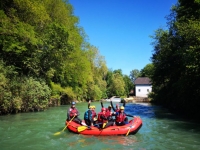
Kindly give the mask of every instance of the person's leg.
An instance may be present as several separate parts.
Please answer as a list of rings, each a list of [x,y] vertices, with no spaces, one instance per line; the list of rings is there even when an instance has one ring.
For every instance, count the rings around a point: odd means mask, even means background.
[[[90,124],[89,120],[85,119],[85,121],[86,125],[90,126]]]
[[[128,124],[129,122],[128,123],[128,119],[127,116],[124,120],[124,124]]]
[[[81,119],[77,117],[76,117],[72,120],[75,122],[82,125],[85,125],[85,123],[83,123]]]
[[[75,122],[79,124],[81,123],[78,117],[76,117],[72,120]]]
[[[113,125],[113,121],[108,121],[108,122],[104,128],[106,128]]]

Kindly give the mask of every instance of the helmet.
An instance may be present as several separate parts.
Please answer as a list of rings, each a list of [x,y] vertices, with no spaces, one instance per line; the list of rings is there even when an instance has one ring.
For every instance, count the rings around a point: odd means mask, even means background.
[[[101,111],[106,111],[106,108],[102,108]]]
[[[96,108],[94,105],[93,108]]]
[[[75,105],[77,103],[73,102],[72,101],[72,105]]]
[[[111,108],[111,105],[107,106]]]
[[[93,108],[93,106],[90,106],[89,109]]]
[[[124,110],[124,107],[122,106],[119,108],[122,110]]]

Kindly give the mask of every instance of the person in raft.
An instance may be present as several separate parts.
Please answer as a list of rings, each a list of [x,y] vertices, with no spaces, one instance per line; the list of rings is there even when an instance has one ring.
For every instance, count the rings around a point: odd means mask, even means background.
[[[92,108],[92,114],[93,124],[96,124],[97,122],[97,114],[95,110],[96,107],[95,106],[91,106]],[[91,99],[90,101],[89,99],[88,106],[88,110],[90,107]]]
[[[106,108],[103,107],[101,110],[102,111],[98,113],[98,120],[97,118],[99,126],[103,129],[104,128],[106,128],[113,125],[113,122],[108,120],[108,116],[106,114]]]
[[[126,114],[124,111],[124,107],[122,106],[121,105],[119,112],[116,112],[115,114],[116,118],[115,123],[117,126],[122,126],[129,123],[128,120],[127,116],[131,117],[135,117],[134,116]]]
[[[93,116],[92,111],[93,106],[89,106],[89,109],[84,113],[84,117],[85,123],[89,126],[93,126],[93,121],[92,114]]]
[[[109,108],[105,108],[106,110],[106,116],[108,120],[108,121],[113,122],[114,121],[112,117],[114,114],[111,110],[111,109],[112,108],[110,104],[108,107]],[[102,108],[104,108],[102,100],[101,103]]]
[[[72,104],[67,113],[67,119],[68,121],[72,119],[73,117],[75,118],[71,121],[73,121],[77,123],[83,125],[87,125],[83,122],[82,121],[78,116],[80,115],[80,114],[78,110],[75,106],[76,103],[74,102],[72,102]]]
[[[114,112],[119,112],[120,110],[120,105],[118,104],[116,104],[116,107],[113,106],[112,99],[110,99],[110,103],[112,108]],[[126,101],[124,99],[123,106],[124,108],[126,104]]]
[[[92,123],[97,124],[97,115],[95,109],[97,108],[94,106],[92,106],[92,110],[93,116],[92,115],[93,121],[94,122]]]

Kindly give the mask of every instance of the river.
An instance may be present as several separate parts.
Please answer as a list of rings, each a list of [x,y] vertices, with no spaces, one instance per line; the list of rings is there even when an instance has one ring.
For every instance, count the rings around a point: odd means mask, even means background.
[[[145,103],[137,104],[128,103],[125,108],[125,112],[132,115],[140,116],[143,121],[143,125],[136,135],[124,136],[89,136],[76,134],[72,133],[67,130],[58,135],[54,135],[54,133],[61,131],[65,126],[66,113],[70,105],[49,108],[49,109],[43,112],[21,113],[13,115],[0,116],[0,150],[12,150],[16,149],[21,150],[88,150],[161,150],[195,150],[200,149],[200,124],[194,121],[186,120],[180,117],[170,113],[167,110],[160,107]],[[80,119],[83,115],[87,108],[87,103],[80,103],[76,105],[81,113]],[[96,111],[99,112],[101,108],[100,102],[95,102],[91,104],[96,106]],[[108,107],[109,102],[105,102],[104,105]]]

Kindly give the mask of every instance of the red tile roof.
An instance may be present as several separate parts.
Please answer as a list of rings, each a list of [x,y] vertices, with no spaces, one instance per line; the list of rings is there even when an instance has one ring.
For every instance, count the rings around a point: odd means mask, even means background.
[[[136,78],[136,80],[134,82],[135,85],[148,84],[148,85],[152,83],[151,82],[149,78],[147,77],[140,77]]]

